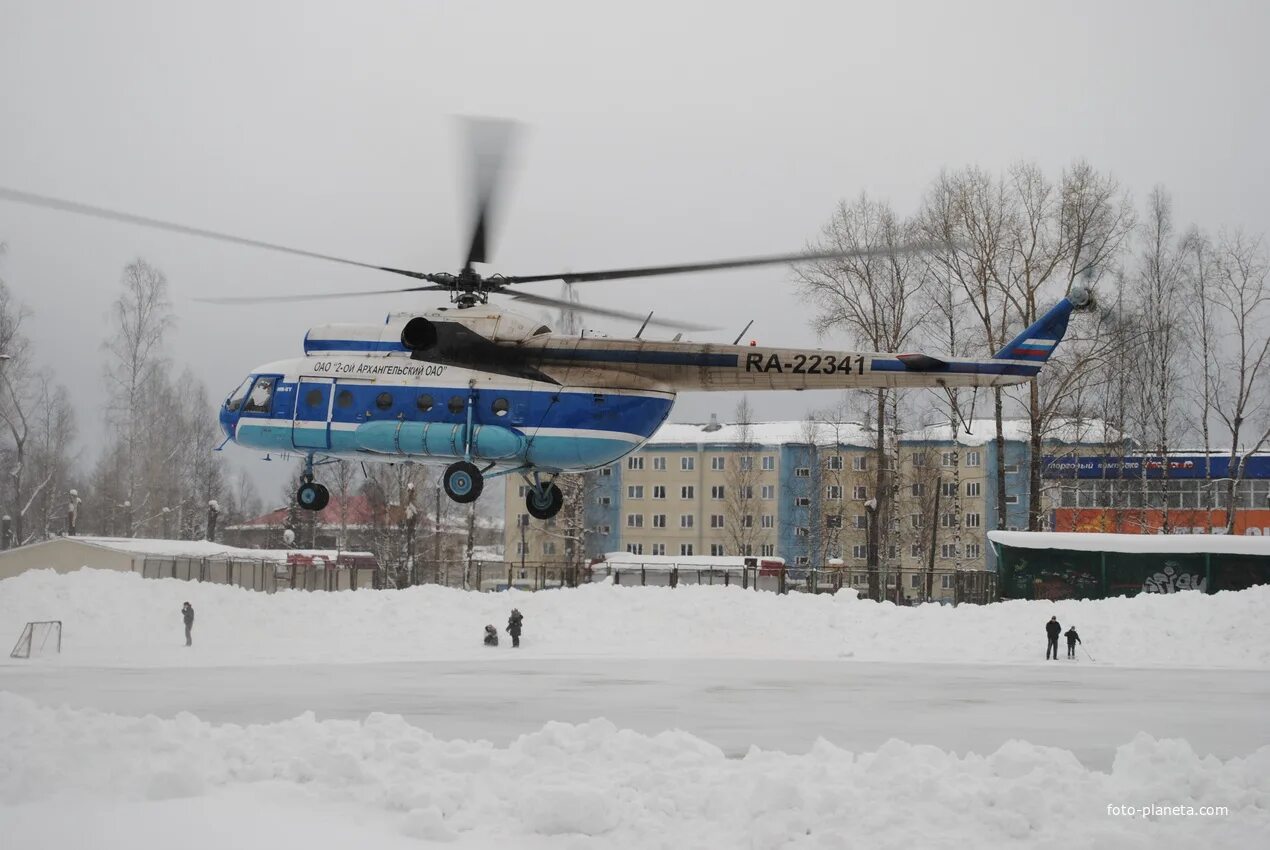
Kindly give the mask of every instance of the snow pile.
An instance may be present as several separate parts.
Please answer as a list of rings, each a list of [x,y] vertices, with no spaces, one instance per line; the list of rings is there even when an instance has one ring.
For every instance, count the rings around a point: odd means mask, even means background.
[[[41,708],[22,698],[0,692],[0,801],[9,815],[51,799],[76,811],[95,800],[122,804],[195,798],[233,818],[233,791],[249,789],[258,801],[301,791],[313,812],[346,811],[417,839],[486,847],[529,839],[529,847],[785,847],[913,846],[1124,847],[1257,846],[1270,829],[1270,746],[1228,761],[1198,757],[1186,742],[1139,736],[1119,749],[1110,773],[1089,771],[1070,752],[1012,741],[990,755],[957,755],[893,740],[872,753],[857,755],[820,741],[804,756],[752,750],[741,759],[728,759],[715,747],[682,731],[645,737],[600,719],[576,726],[555,722],[500,749],[486,742],[443,741],[393,715],[372,714],[364,722],[315,720],[312,714],[270,725],[214,726],[185,713],[173,719],[119,717],[90,710]],[[1226,806],[1227,815],[1136,818],[1109,814],[1108,805]]]
[[[483,625],[505,626],[509,609],[516,605],[525,614],[524,654],[542,657],[850,659],[872,661],[1035,663],[1044,658],[1044,625],[1053,613],[1065,627],[1075,625],[1099,665],[1270,668],[1270,586],[1235,593],[1150,595],[1092,601],[1015,601],[985,606],[903,608],[856,599],[854,593],[812,596],[704,586],[670,588],[591,586],[565,590],[485,594],[425,585],[405,591],[285,592],[270,595],[237,588],[97,570],[81,570],[67,575],[35,570],[0,582],[0,635],[16,641],[27,621],[53,619],[64,621],[61,663],[118,666],[206,665],[484,659],[503,656],[480,645]],[[186,599],[197,609],[193,649],[185,649],[180,609]]]

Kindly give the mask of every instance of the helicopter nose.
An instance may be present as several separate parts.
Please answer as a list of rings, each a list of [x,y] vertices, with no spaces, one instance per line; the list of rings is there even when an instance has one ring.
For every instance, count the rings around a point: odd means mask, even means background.
[[[228,410],[226,406],[222,405],[219,417],[219,423],[222,431],[228,439],[232,439],[234,435],[235,414]]]

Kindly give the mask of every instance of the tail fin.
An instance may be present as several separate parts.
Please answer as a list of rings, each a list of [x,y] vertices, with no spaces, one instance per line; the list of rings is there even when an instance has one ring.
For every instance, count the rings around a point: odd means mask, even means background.
[[[1071,311],[1088,303],[1090,299],[1087,292],[1074,289],[1070,295],[1061,301],[994,355],[994,359],[1028,361],[1040,365],[1048,360],[1065,334]]]

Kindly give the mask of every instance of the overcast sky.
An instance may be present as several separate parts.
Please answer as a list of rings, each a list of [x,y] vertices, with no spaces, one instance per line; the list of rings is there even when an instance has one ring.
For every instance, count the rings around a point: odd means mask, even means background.
[[[1265,44],[1270,23],[1266,3],[902,3],[301,2],[107,3],[0,0],[0,184],[375,263],[427,271],[458,271],[468,224],[456,114],[507,116],[529,125],[496,231],[494,272],[531,274],[799,250],[841,199],[867,191],[910,213],[939,169],[974,164],[996,171],[1026,157],[1053,174],[1078,157],[1113,173],[1140,199],[1158,182],[1173,191],[1179,222],[1270,232],[1270,65]],[[259,363],[298,354],[307,327],[329,321],[379,321],[387,311],[436,305],[440,296],[229,308],[193,303],[199,296],[386,288],[398,277],[0,202],[0,275],[35,314],[29,326],[42,358],[77,395],[87,459],[93,459],[101,420],[100,346],[123,266],[140,255],[167,273],[179,322],[168,347],[174,363],[191,365],[219,398]],[[582,293],[592,303],[710,320],[729,330],[698,338],[729,341],[750,318],[762,344],[806,344],[810,310],[793,297],[787,272],[781,268],[635,283],[595,283]],[[834,402],[832,395],[781,393],[751,398],[760,416],[790,418]],[[735,397],[699,394],[680,398],[672,418],[683,421],[730,415]],[[594,320],[588,326],[613,334],[634,332],[620,322]],[[268,481],[247,451],[234,448],[233,456]],[[558,283],[534,290],[556,296]]]

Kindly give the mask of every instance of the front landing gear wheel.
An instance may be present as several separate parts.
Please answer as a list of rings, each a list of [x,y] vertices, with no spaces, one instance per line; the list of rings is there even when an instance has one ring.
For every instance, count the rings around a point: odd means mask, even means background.
[[[558,514],[562,507],[564,499],[562,491],[556,484],[551,483],[539,490],[532,487],[528,488],[526,499],[526,509],[535,518],[541,520],[551,519]]]
[[[311,511],[320,511],[326,507],[329,502],[329,491],[325,486],[311,481],[302,484],[297,492],[296,501],[300,508]]]
[[[483,477],[481,472],[474,464],[464,461],[458,461],[447,467],[443,477],[443,483],[446,493],[454,501],[462,504],[473,502],[480,496],[483,489]]]

